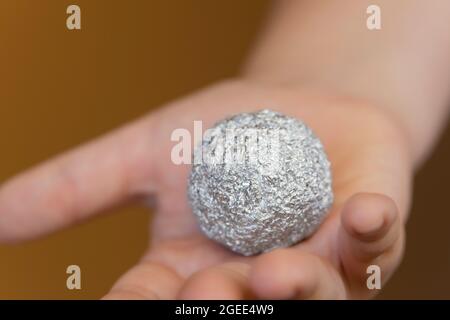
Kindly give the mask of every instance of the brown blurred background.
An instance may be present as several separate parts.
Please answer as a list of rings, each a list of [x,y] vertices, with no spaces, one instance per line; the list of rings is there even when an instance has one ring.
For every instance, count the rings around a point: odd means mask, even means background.
[[[193,0],[107,1],[1,0],[0,5],[0,146],[1,153],[0,182],[22,170],[53,155],[105,132],[167,101],[219,79],[236,74],[271,4],[268,0],[223,1]],[[147,243],[147,232],[150,215],[144,207],[130,207],[116,210],[83,225],[57,233],[41,240],[14,246],[0,246],[0,299],[22,298],[93,299],[101,297],[118,277],[136,262]],[[450,203],[448,198],[448,182],[450,178],[450,130],[447,130],[431,159],[417,176],[412,215],[407,227],[408,237],[406,255],[402,265],[381,294],[380,298],[450,298]],[[69,4],[79,4],[82,12],[82,31],[69,31],[66,27],[66,9]],[[76,264],[82,268],[82,290],[66,290],[66,266]]]

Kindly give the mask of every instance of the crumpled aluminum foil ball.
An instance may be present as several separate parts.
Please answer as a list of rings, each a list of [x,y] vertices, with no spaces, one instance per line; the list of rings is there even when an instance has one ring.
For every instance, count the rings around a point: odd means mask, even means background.
[[[198,220],[201,230],[210,238],[243,255],[252,255],[278,248],[292,245],[311,235],[320,225],[332,204],[333,198],[330,164],[320,141],[304,123],[296,119],[268,110],[252,113],[242,113],[221,121],[205,133],[202,143],[195,150],[193,167],[189,178],[188,195],[193,211]]]

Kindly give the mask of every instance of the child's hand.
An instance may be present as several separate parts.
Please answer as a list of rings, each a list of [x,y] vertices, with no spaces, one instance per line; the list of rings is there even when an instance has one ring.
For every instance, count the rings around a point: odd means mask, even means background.
[[[368,265],[376,264],[382,269],[382,283],[389,278],[401,259],[404,236],[404,224],[408,209],[412,174],[412,162],[403,131],[389,116],[374,106],[350,99],[305,92],[297,88],[265,87],[248,82],[234,81],[220,84],[173,103],[113,133],[59,157],[11,180],[0,188],[0,241],[10,242],[31,238],[77,222],[113,205],[141,198],[155,204],[156,208],[151,234],[151,244],[143,259],[116,283],[106,298],[266,298],[294,298],[298,299],[321,298],[367,298],[377,293],[366,286]],[[194,120],[203,120],[203,130],[230,114],[268,108],[302,119],[310,126],[323,142],[332,166],[335,203],[327,219],[312,237],[294,246],[253,257],[241,257],[212,242],[200,233],[186,198],[187,177],[190,167],[186,165],[176,165],[171,162],[171,150],[175,143],[170,140],[172,131],[177,128],[186,128],[192,132]]]

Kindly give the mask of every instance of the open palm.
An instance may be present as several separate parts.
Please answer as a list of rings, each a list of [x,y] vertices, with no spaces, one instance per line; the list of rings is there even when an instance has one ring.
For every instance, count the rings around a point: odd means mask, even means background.
[[[267,86],[244,81],[227,81],[203,90],[173,103],[106,136],[59,157],[16,177],[0,188],[0,240],[7,242],[31,238],[78,221],[115,204],[143,198],[156,209],[151,228],[151,244],[139,264],[121,277],[106,297],[111,299],[144,298],[230,298],[296,298],[300,299],[321,298],[367,298],[378,291],[368,289],[366,283],[368,265],[377,265],[381,269],[383,283],[392,274],[401,258],[403,246],[403,224],[408,212],[412,170],[408,152],[401,132],[396,123],[374,106],[352,99],[325,95],[292,88]],[[235,113],[266,109],[271,109],[301,119],[310,126],[323,143],[331,163],[335,201],[330,213],[317,232],[308,239],[294,246],[251,257],[237,255],[208,239],[200,232],[186,198],[187,177],[190,169],[189,165],[175,165],[171,160],[171,150],[174,145],[170,138],[174,129],[185,128],[192,132],[194,120],[202,120],[204,130],[215,122]]]

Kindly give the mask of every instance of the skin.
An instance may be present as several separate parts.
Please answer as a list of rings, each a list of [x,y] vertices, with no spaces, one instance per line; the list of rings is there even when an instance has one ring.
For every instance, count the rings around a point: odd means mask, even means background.
[[[405,217],[409,202],[409,188],[412,170],[403,135],[389,119],[377,109],[358,101],[279,87],[260,85],[240,80],[232,80],[215,85],[167,106],[96,141],[72,151],[15,178],[2,187],[0,194],[0,240],[13,241],[34,237],[79,221],[112,205],[135,199],[152,197],[156,210],[151,231],[151,244],[143,259],[116,283],[106,298],[299,298],[353,298],[366,297],[373,292],[366,290],[366,269],[369,264],[381,265],[383,273],[382,279],[386,281],[400,259],[403,245],[402,221]],[[186,184],[189,166],[173,164],[170,160],[170,153],[174,143],[170,141],[170,133],[177,128],[192,128],[194,120],[203,120],[205,127],[227,115],[249,110],[246,106],[283,106],[276,111],[303,119],[321,139],[332,164],[335,198],[334,207],[320,229],[309,239],[295,246],[254,257],[245,258],[234,254],[204,237],[199,231],[186,199]],[[396,155],[387,161],[386,154]]]
[[[445,91],[438,85],[430,94],[430,107],[425,110],[420,103],[412,103],[413,112],[404,109],[411,97],[403,100],[389,95],[389,81],[381,98],[370,86],[364,87],[354,73],[359,74],[343,61],[332,61],[349,72],[345,78],[334,82],[333,70],[322,72],[320,60],[330,55],[313,56],[303,68],[300,61],[282,56],[287,50],[269,51],[284,45],[296,52],[297,41],[290,41],[289,35],[303,29],[288,21],[309,21],[303,15],[312,15],[324,24],[331,23],[326,14],[328,5],[299,10],[297,1],[281,1],[240,77],[217,83],[167,105],[94,141],[70,151],[13,178],[0,187],[0,241],[10,243],[33,238],[86,219],[113,206],[133,201],[144,201],[154,208],[150,245],[140,262],[120,278],[104,299],[232,299],[255,298],[296,299],[348,299],[373,297],[378,291],[366,289],[367,267],[374,264],[381,267],[383,284],[388,280],[400,262],[404,246],[404,228],[410,204],[413,174],[419,163],[426,157],[443,122],[445,108],[438,101],[444,101]],[[335,202],[327,218],[316,233],[297,245],[252,257],[242,257],[205,238],[200,232],[187,202],[186,184],[190,166],[173,164],[170,157],[174,142],[170,141],[172,130],[179,128],[193,129],[193,120],[202,120],[204,129],[231,114],[258,110],[269,108],[301,119],[311,127],[323,143],[332,165]],[[349,52],[371,51],[365,46],[359,46],[357,40],[347,44]],[[431,119],[415,131],[416,117],[426,114]],[[299,38],[305,43],[315,40],[300,32]],[[348,37],[344,31],[339,45],[345,46]],[[349,15],[348,11],[340,9],[336,14]],[[365,69],[371,73],[371,59]]]

